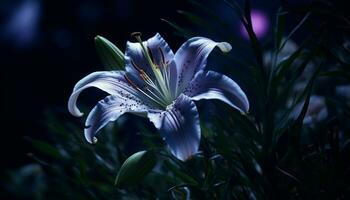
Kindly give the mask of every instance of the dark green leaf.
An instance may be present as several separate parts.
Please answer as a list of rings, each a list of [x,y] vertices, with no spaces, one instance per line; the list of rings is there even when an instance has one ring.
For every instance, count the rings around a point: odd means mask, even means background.
[[[334,77],[338,78],[342,77],[342,78],[350,80],[350,75],[349,71],[341,69],[336,70],[322,73],[319,75],[322,76]]]
[[[50,144],[44,141],[34,139],[30,138],[26,138],[33,146],[36,149],[41,153],[45,155],[50,156],[54,158],[60,158],[61,156],[61,155],[58,149]]]
[[[292,36],[305,22],[309,17],[310,15],[310,13],[307,13],[304,17],[293,29],[284,40],[281,46],[279,46],[279,52],[282,48],[283,49],[287,42]]]
[[[330,50],[333,55],[340,61],[343,63],[348,64],[350,64],[350,53],[347,49],[342,46],[333,48]]]
[[[165,159],[164,164],[167,168],[168,169],[172,172],[174,173],[174,175],[180,179],[185,183],[191,185],[198,185],[198,182],[188,175],[182,172],[175,166],[170,162],[166,160]]]
[[[283,35],[285,30],[285,17],[286,13],[283,13],[281,12],[282,8],[279,8],[279,10],[276,17],[276,21],[275,36],[275,42],[277,47],[280,47],[282,40]]]

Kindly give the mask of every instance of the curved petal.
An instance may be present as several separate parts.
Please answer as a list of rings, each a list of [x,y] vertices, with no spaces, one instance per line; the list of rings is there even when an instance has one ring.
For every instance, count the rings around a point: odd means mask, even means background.
[[[141,45],[138,43],[127,42],[126,49],[125,57],[126,65],[126,70],[136,82],[137,80],[141,81],[138,70],[141,69],[146,72],[148,76],[154,79],[154,75],[152,69],[143,53]],[[173,59],[174,55],[168,44],[166,42],[160,35],[158,32],[157,34],[143,43],[143,44],[147,49],[150,53],[150,55],[154,63],[162,68],[162,63],[167,64],[165,63],[170,63]]]
[[[219,43],[203,37],[194,37],[185,42],[179,49],[176,53],[174,59],[176,63],[177,69],[177,94],[180,94],[187,86],[187,85],[193,77],[198,71],[203,70],[207,62],[207,58],[210,53],[216,46],[219,47],[222,52],[227,52],[232,49],[231,45],[225,42],[221,42]]]
[[[148,111],[148,106],[142,104],[140,100],[136,98],[124,97],[110,95],[104,99],[98,102],[98,104],[92,109],[87,118],[85,125],[88,128],[85,128],[84,133],[86,140],[90,143],[96,143],[97,140],[95,136],[99,130],[105,126],[108,122],[117,120],[121,115],[127,112],[136,113],[144,113]]]
[[[110,94],[115,95],[124,95],[139,96],[139,94],[125,79],[124,74],[125,76],[125,71],[116,71],[112,72],[103,71],[99,72],[95,72],[90,74],[82,79],[76,84],[70,97],[68,103],[68,109],[71,114],[78,117],[83,115],[77,107],[76,102],[78,98],[80,93],[85,89],[91,87],[95,87],[100,89]]]
[[[165,111],[161,110],[148,110],[147,115],[147,116],[149,119],[154,125],[157,129],[160,129],[162,125],[163,119],[165,115]]]
[[[249,108],[249,103],[247,98],[245,94],[241,89],[238,84],[228,77],[219,73],[211,71],[201,71],[196,74],[195,78],[191,81],[188,87],[185,91],[184,94],[188,95],[191,99],[196,101],[203,99],[217,99],[222,101],[228,104],[234,108],[239,110],[240,112],[244,113],[248,112]]]
[[[174,103],[166,111],[160,112],[149,112],[148,116],[155,125],[159,130],[161,135],[165,140],[174,156],[183,161],[189,158],[196,153],[197,153],[200,141],[200,132],[199,117],[197,109],[193,101],[188,97],[184,95],[180,95]]]

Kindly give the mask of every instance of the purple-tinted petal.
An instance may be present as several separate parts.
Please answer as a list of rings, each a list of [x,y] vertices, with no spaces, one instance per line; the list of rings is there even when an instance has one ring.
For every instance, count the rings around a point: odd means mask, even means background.
[[[131,96],[139,96],[139,93],[129,85],[126,81],[124,76],[125,72],[121,71],[117,71],[111,72],[102,71],[100,72],[95,72],[90,74],[79,81],[75,86],[71,95],[69,99],[68,105],[68,109],[71,114],[75,116],[81,116],[83,115],[77,107],[76,102],[80,93],[85,89],[91,87],[95,87],[100,89],[110,94],[115,95],[125,95],[127,94]]]
[[[217,99],[222,101],[226,103],[244,113],[248,112],[249,108],[249,103],[247,98],[245,94],[241,89],[238,84],[228,77],[219,73],[211,71],[201,71],[196,74],[195,78],[191,81],[188,87],[183,94],[185,94],[195,101],[203,99]]]
[[[148,106],[142,104],[140,100],[134,97],[132,99],[128,96],[120,97],[122,96],[116,96],[110,95],[104,99],[98,102],[98,103],[91,111],[88,116],[85,124],[87,128],[85,128],[84,133],[86,140],[90,143],[95,143],[96,141],[95,136],[99,130],[105,126],[108,122],[117,120],[121,115],[127,112],[136,113],[144,113],[148,111]]]
[[[148,116],[155,125],[159,130],[161,135],[165,140],[174,156],[183,161],[189,158],[196,153],[197,153],[200,141],[200,132],[199,117],[197,109],[193,101],[188,97],[184,95],[180,95],[176,100],[174,104],[167,109],[167,111],[159,112],[149,112]]]
[[[175,60],[173,60],[168,64],[167,69],[170,76],[169,79],[169,83],[170,91],[174,97],[177,96],[177,69]]]
[[[165,115],[165,112],[167,111],[159,110],[149,110],[148,109],[147,116],[149,119],[154,125],[157,129],[160,129],[162,125],[163,119]]]
[[[185,89],[187,85],[193,77],[198,71],[203,70],[206,64],[208,56],[213,49],[218,46],[222,52],[227,52],[231,50],[231,45],[225,42],[221,42],[219,43],[203,37],[194,37],[185,42],[179,49],[176,53],[174,59],[176,63],[177,69],[177,93],[179,94]]]
[[[154,75],[152,70],[143,52],[140,44],[138,43],[127,42],[126,49],[125,57],[126,65],[126,70],[135,81],[140,80],[139,72],[137,68],[141,69],[146,72],[148,76],[154,79]],[[160,35],[158,32],[156,35],[142,43],[150,52],[152,59],[156,65],[162,67],[162,63],[170,63],[173,59],[174,55],[168,44],[166,42]]]
[[[151,51],[151,55],[152,53],[154,63],[159,66],[163,63],[167,63],[174,59],[174,54],[171,49],[167,43],[161,36],[158,32],[155,36],[147,40],[147,46]]]

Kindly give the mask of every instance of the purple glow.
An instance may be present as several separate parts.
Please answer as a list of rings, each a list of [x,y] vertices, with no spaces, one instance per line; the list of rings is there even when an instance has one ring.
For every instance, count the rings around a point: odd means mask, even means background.
[[[267,15],[263,12],[259,10],[252,10],[251,13],[251,18],[253,29],[253,30],[258,38],[262,38],[267,33],[269,26],[269,21]],[[249,36],[243,24],[241,22],[240,27],[240,31],[243,37],[247,39],[249,38]]]

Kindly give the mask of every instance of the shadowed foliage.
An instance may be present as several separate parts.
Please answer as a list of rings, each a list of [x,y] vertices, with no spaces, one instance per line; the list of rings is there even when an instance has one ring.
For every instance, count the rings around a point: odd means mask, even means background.
[[[220,102],[199,102],[202,136],[199,153],[190,160],[183,162],[173,157],[157,132],[148,121],[127,115],[115,123],[111,123],[101,131],[98,144],[89,145],[83,138],[83,119],[76,120],[68,116],[67,112],[48,111],[46,124],[50,130],[50,141],[45,141],[27,138],[37,151],[29,154],[34,164],[4,175],[9,185],[5,188],[9,195],[21,198],[54,199],[210,199],[350,199],[350,147],[349,142],[350,90],[340,90],[339,86],[350,85],[350,43],[349,32],[350,24],[348,18],[340,12],[336,12],[341,4],[331,1],[312,1],[300,6],[291,4],[287,1],[281,1],[272,16],[272,30],[267,37],[260,39],[255,34],[250,16],[252,6],[249,1],[203,1],[187,0],[193,9],[179,11],[179,15],[184,18],[185,23],[164,19],[165,24],[172,26],[175,34],[166,37],[179,36],[186,38],[200,35],[230,43],[233,49],[230,53],[218,56],[211,56],[207,66],[220,72],[237,81],[247,95],[251,106],[249,114],[243,114]],[[241,23],[245,28],[249,36],[249,40],[245,40],[230,28],[235,23]],[[114,182],[120,169],[128,176],[134,175],[121,187],[115,187]],[[209,7],[213,4],[219,4],[232,18],[224,17]],[[148,157],[130,161],[122,166],[129,156],[133,155],[131,159],[144,154],[146,149]],[[106,60],[102,63],[113,63],[113,51],[109,51]],[[295,26],[287,30],[286,25],[291,21]],[[290,50],[293,39],[297,45]],[[21,187],[22,193],[12,189]],[[98,48],[103,48],[100,42]]]

